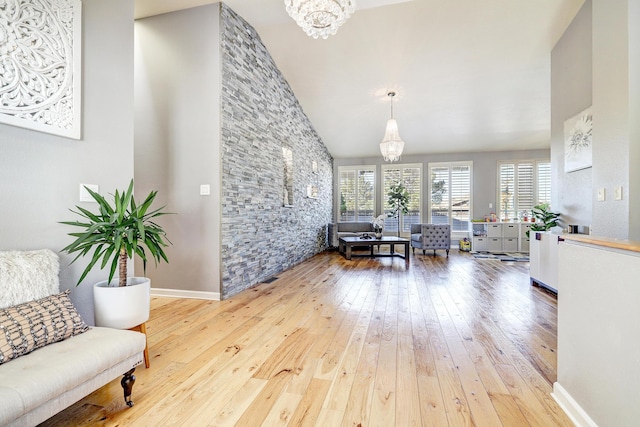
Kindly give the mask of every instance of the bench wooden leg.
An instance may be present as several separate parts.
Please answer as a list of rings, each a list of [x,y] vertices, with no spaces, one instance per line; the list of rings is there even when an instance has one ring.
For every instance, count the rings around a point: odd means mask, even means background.
[[[145,344],[144,355],[145,367],[148,368],[150,367],[150,361],[148,347],[148,341],[146,331],[146,323],[143,323],[139,325],[132,328],[130,328],[130,330],[140,332],[144,334],[145,336]]]
[[[136,369],[134,368],[125,373],[121,381],[121,385],[123,389],[124,393],[124,399],[127,406],[132,407],[134,404],[132,400],[131,401],[132,388],[135,382],[136,377],[132,374]]]

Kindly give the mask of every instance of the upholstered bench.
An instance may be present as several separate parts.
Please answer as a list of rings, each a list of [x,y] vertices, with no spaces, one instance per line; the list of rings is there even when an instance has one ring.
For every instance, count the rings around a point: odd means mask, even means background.
[[[338,222],[328,224],[328,242],[329,246],[338,248],[339,244],[339,237],[357,237],[365,234],[373,234],[373,226],[371,222]]]
[[[16,251],[0,252],[0,426],[35,426],[121,375],[126,403],[131,407],[131,388],[135,379],[132,374],[136,366],[142,363],[146,340],[144,335],[138,332],[86,326],[69,300],[69,291],[59,293],[58,273],[59,267],[57,255],[49,250],[20,252]]]

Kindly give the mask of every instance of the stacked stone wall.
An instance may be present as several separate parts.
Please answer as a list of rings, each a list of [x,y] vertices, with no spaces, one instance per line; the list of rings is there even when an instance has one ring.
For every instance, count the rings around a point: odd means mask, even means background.
[[[221,298],[227,298],[289,268],[326,249],[327,245],[327,225],[332,219],[332,187],[333,159],[302,109],[289,85],[278,69],[254,28],[221,2],[221,32],[222,82],[221,95],[222,117],[221,123],[222,195],[222,239],[221,243],[222,271]],[[293,154],[293,204],[285,207],[285,178],[283,148],[289,148]],[[308,186],[317,186],[316,198],[308,197]]]

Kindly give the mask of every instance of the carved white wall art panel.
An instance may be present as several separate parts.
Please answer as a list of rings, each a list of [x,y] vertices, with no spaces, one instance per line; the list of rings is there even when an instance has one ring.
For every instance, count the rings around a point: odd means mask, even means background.
[[[44,132],[79,139],[81,135],[81,0],[0,0],[0,122]]]

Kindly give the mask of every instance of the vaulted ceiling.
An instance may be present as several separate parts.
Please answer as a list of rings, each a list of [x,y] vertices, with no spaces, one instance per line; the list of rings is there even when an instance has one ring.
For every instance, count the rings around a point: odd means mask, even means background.
[[[308,37],[286,13],[283,0],[226,0],[226,4],[248,21],[257,31],[331,154],[337,158],[379,156],[379,145],[390,113],[388,91],[395,90],[394,111],[405,146],[405,154],[441,153],[548,148],[550,143],[550,52],[585,0],[357,0],[358,9],[334,35],[325,40]],[[214,2],[203,0],[136,0],[136,18],[143,17]]]

